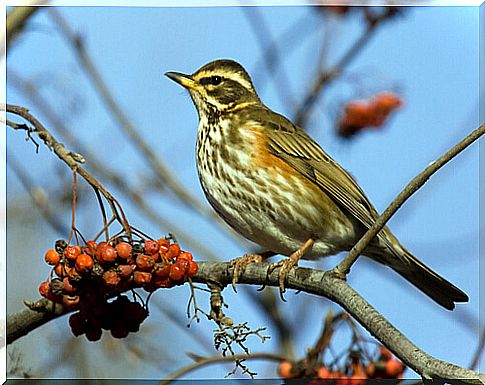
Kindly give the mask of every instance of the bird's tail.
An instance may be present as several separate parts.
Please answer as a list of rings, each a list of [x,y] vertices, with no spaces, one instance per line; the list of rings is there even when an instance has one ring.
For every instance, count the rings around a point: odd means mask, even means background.
[[[449,310],[453,310],[455,306],[455,302],[467,302],[469,299],[466,293],[436,273],[420,261],[400,244],[399,251],[393,250],[393,255],[374,254],[372,257],[382,263],[389,266],[395,271],[423,292],[440,305]]]

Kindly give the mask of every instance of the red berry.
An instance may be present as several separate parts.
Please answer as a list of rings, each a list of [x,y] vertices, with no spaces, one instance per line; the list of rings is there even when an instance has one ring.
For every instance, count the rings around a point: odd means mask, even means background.
[[[150,284],[154,286],[154,290],[158,288],[169,288],[173,286],[174,284],[172,280],[168,276],[163,277],[155,275],[153,275]]]
[[[87,323],[85,319],[81,314],[82,313],[76,312],[78,313],[72,314],[69,318],[69,324],[71,328],[72,332],[76,337],[85,333],[87,328]]]
[[[154,255],[158,253],[159,251],[159,245],[157,241],[151,240],[146,240],[144,244],[145,253],[149,254],[150,255]]]
[[[194,261],[190,261],[188,271],[187,269],[187,273],[188,277],[192,277],[194,275],[198,272],[198,264],[195,262]]]
[[[108,244],[107,244],[100,248],[98,245],[98,254],[100,263],[107,262],[113,262],[116,260],[117,254],[115,248]]]
[[[67,246],[64,250],[64,255],[67,259],[72,260],[76,260],[76,259],[82,252],[80,246]]]
[[[193,257],[191,253],[189,252],[183,252],[177,257],[177,261],[181,260],[185,260],[189,261],[189,262],[193,260]]]
[[[180,253],[181,251],[180,246],[177,244],[170,244],[168,250],[165,255],[165,258],[169,260],[172,259],[176,258]]]
[[[96,242],[94,240],[90,240],[86,242],[86,246],[83,248],[83,252],[89,255],[93,256],[96,254],[97,246]]]
[[[179,263],[175,263],[170,266],[169,278],[172,280],[176,281],[181,280],[185,272],[185,270]]]
[[[80,297],[78,295],[74,296],[68,295],[63,295],[62,298],[62,303],[67,307],[70,309],[74,309],[78,306],[80,301]]]
[[[54,267],[54,271],[57,276],[61,278],[65,276],[64,266],[61,262]]]
[[[381,345],[379,348],[379,352],[381,357],[382,358],[387,361],[388,360],[392,358],[392,352],[384,346]]]
[[[387,360],[385,364],[386,368],[386,373],[389,377],[394,378],[398,378],[403,372],[405,368],[403,364],[398,360],[394,358],[390,358],[392,359]]]
[[[88,271],[91,270],[94,265],[94,261],[92,257],[86,254],[80,254],[76,259],[76,261],[75,266],[77,271],[82,272]]]
[[[141,254],[137,256],[136,260],[136,264],[139,269],[145,271],[151,271],[155,265],[155,259],[150,255],[145,254]]]
[[[94,342],[100,340],[100,339],[102,335],[102,330],[99,326],[99,328],[90,328],[90,329],[86,331],[86,337],[89,341]]]
[[[109,286],[116,286],[120,283],[121,279],[119,275],[116,271],[112,270],[107,270],[109,271],[105,271],[103,275],[103,279],[106,285]]]
[[[46,262],[50,265],[54,265],[58,264],[60,260],[60,256],[58,252],[56,250],[52,250],[52,249],[46,252],[44,257]]]
[[[142,285],[149,283],[152,277],[152,274],[148,272],[136,271],[134,273],[134,280],[137,284]]]
[[[128,328],[125,326],[119,326],[112,328],[111,331],[110,330],[112,337],[120,339],[124,338],[128,336],[129,332]]]
[[[45,281],[41,283],[38,290],[39,290],[40,295],[47,298],[48,294],[50,291],[50,282],[46,281]]]
[[[77,288],[76,286],[72,284],[71,280],[67,277],[64,277],[62,281],[63,283],[63,292],[66,294],[74,294],[77,292]]]
[[[130,276],[133,272],[136,266],[137,265],[131,264],[129,265],[118,265],[117,269],[120,276],[126,278]]]
[[[291,362],[287,361],[283,361],[279,364],[278,368],[278,372],[281,377],[286,379],[293,378],[297,377],[297,374],[292,372],[293,365]]]
[[[167,252],[169,248],[170,244],[170,241],[164,238],[161,238],[157,240],[157,242],[159,245],[159,251],[162,256],[164,256]]]
[[[163,262],[159,263],[156,263],[153,270],[153,273],[158,276],[164,278],[169,276],[170,269],[171,265],[167,263]]]
[[[131,244],[130,244],[126,242],[120,242],[115,247],[119,257],[123,259],[127,259],[131,256],[132,248]]]

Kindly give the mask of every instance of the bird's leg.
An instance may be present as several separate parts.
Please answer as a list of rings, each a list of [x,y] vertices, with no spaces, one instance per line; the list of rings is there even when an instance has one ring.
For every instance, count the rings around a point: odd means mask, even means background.
[[[245,270],[247,266],[253,263],[261,263],[262,261],[275,255],[276,253],[270,251],[266,251],[258,254],[253,254],[249,253],[237,258],[236,258],[229,262],[229,266],[234,268],[232,283],[233,290],[236,292],[236,285],[241,275]]]
[[[288,257],[282,260],[271,265],[268,271],[269,275],[275,268],[280,268],[279,275],[279,282],[280,296],[283,301],[285,301],[283,295],[285,291],[285,283],[290,270],[295,266],[298,265],[298,261],[302,258],[307,251],[313,247],[314,241],[311,237],[304,244],[304,245],[294,252]]]

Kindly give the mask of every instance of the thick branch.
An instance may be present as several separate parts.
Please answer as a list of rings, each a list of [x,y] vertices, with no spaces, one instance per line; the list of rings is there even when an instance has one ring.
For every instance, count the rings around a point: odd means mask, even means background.
[[[373,225],[353,247],[347,256],[336,268],[336,272],[344,274],[348,273],[353,264],[371,241],[379,232],[383,228],[387,222],[404,203],[412,195],[420,188],[424,185],[429,178],[442,167],[461,152],[478,139],[485,133],[485,124],[483,124],[475,130],[460,142],[436,160],[430,163],[421,173],[411,180],[408,184],[379,217]]]
[[[390,323],[374,308],[352,288],[344,281],[329,272],[305,268],[296,268],[290,272],[286,287],[325,297],[337,303],[355,318],[363,327],[388,348],[408,366],[425,378],[442,379],[462,379],[469,383],[480,383],[479,373],[442,361],[431,356],[420,349]],[[224,285],[232,283],[232,273],[229,269],[227,263],[218,263],[200,262],[198,275],[193,277],[193,282],[201,282],[216,281]],[[267,277],[268,268],[270,264],[250,264],[239,280],[239,283],[258,285],[265,284],[269,286],[279,286],[277,269]]]
[[[467,383],[478,384],[485,379],[482,375],[477,372],[434,358],[420,349],[390,323],[373,307],[343,280],[329,272],[299,267],[293,270],[288,274],[287,288],[325,297],[337,303],[344,309],[378,340],[388,348],[409,367],[426,379],[461,379]],[[22,313],[7,317],[7,341],[10,343],[38,327],[59,316],[66,313],[62,310],[54,313],[40,314],[25,309]],[[206,283],[216,282],[226,286],[232,282],[232,270],[227,263],[199,262],[199,272],[191,279],[195,282]],[[250,264],[239,278],[239,283],[256,285],[279,286],[279,279],[277,269],[268,275],[269,263]],[[16,325],[17,321],[21,319],[21,325]]]

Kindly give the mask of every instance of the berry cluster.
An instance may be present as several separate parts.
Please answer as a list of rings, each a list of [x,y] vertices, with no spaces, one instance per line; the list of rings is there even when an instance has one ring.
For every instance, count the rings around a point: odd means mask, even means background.
[[[118,295],[128,290],[141,287],[149,293],[161,288],[169,288],[183,283],[198,272],[198,266],[189,252],[183,252],[179,245],[163,238],[157,240],[133,241],[129,243],[119,237],[106,242],[87,241],[84,246],[69,245],[63,240],[56,241],[55,248],[46,252],[45,261],[54,268],[48,280],[40,284],[39,291],[42,296],[54,302],[63,304],[70,310],[79,310],[79,312],[71,316],[70,323],[75,336],[86,333],[88,340],[98,340],[101,335],[101,328],[111,331],[112,336],[122,338],[132,331],[137,331],[141,323],[146,317],[148,313],[146,309],[136,302],[130,302],[127,297]],[[117,297],[116,301],[108,302],[108,298]],[[53,277],[53,272],[58,277]]]
[[[335,368],[331,370],[323,364],[310,367],[306,360],[295,363],[288,361],[281,362],[278,368],[279,375],[284,379],[305,378],[311,379],[308,383],[308,385],[328,384],[333,383],[337,385],[363,385],[367,384],[368,380],[385,379],[401,379],[406,366],[393,356],[391,352],[382,345],[376,359],[365,364],[360,360],[358,355],[353,355],[349,364],[342,368]]]
[[[391,92],[383,92],[376,95],[369,101],[355,101],[349,102],[346,106],[343,114],[339,121],[337,129],[338,134],[343,137],[350,137],[365,128],[371,127],[376,128],[380,127],[385,123],[392,111],[393,111],[402,105],[402,98]]]

